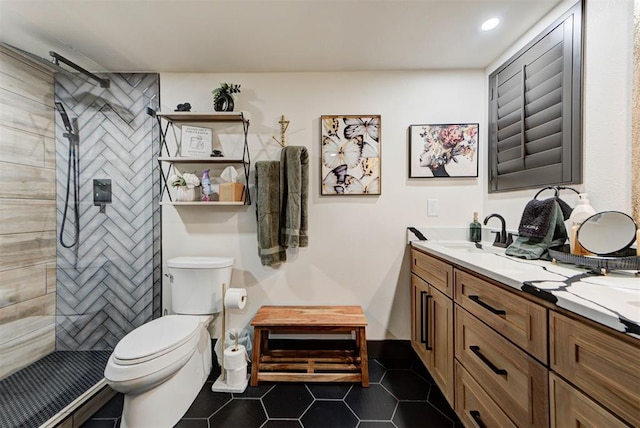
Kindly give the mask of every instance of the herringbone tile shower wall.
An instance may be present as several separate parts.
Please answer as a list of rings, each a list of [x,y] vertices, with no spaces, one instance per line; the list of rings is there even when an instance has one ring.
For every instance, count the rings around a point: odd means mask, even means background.
[[[126,333],[148,321],[160,311],[160,217],[158,200],[159,176],[157,161],[158,137],[157,122],[146,113],[147,106],[158,105],[159,79],[157,74],[108,74],[111,84],[107,90],[64,75],[56,75],[55,96],[65,107],[70,118],[77,118],[79,131],[80,193],[80,235],[77,250],[65,248],[58,243],[57,255],[56,350],[89,350],[112,349]],[[62,122],[57,119],[56,134],[57,225],[60,232],[65,202],[69,142],[63,136]],[[103,214],[93,203],[93,179],[111,179],[112,201]],[[64,231],[66,242],[71,242],[75,233],[73,216],[70,209]]]

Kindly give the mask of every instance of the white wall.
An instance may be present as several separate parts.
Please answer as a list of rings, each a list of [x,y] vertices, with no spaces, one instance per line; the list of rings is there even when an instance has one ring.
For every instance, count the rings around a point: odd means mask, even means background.
[[[410,124],[479,122],[483,135],[485,130],[484,71],[473,71],[312,73],[239,74],[161,74],[162,110],[173,110],[178,103],[190,102],[194,111],[212,111],[211,92],[222,81],[242,84],[242,92],[236,99],[236,110],[245,111],[250,119],[250,146],[252,161],[278,158],[281,149],[271,136],[279,137],[280,126],[278,121],[283,113],[289,118],[288,145],[305,145],[310,153],[309,247],[287,253],[289,261],[277,269],[261,266],[257,253],[255,207],[181,207],[163,206],[163,260],[181,255],[228,255],[236,258],[232,286],[248,288],[249,304],[243,311],[233,311],[229,316],[234,327],[243,327],[261,304],[361,304],[369,321],[368,339],[408,339],[410,335],[409,308],[409,268],[405,239],[407,226],[461,226],[471,221],[473,211],[481,210],[483,179],[408,179],[408,128]],[[381,114],[382,196],[320,197],[320,116],[332,114]],[[430,197],[440,201],[440,216],[427,218],[427,201]],[[481,178],[487,160],[481,152]]]
[[[228,255],[236,258],[233,286],[248,288],[250,304],[242,311],[230,315],[233,326],[242,328],[261,304],[362,304],[369,321],[369,339],[410,338],[409,310],[409,269],[405,239],[405,226],[465,226],[475,210],[483,216],[496,211],[504,215],[510,229],[516,229],[525,203],[535,194],[534,190],[487,195],[486,127],[487,75],[565,12],[575,1],[565,1],[485,71],[435,71],[413,72],[230,74],[161,74],[161,95],[163,110],[173,110],[178,103],[191,102],[194,111],[211,111],[210,91],[223,81],[243,84],[235,109],[245,111],[251,120],[250,139],[252,161],[278,158],[279,147],[271,138],[280,134],[278,121],[283,112],[291,122],[288,133],[289,145],[305,145],[311,154],[310,246],[288,254],[289,261],[277,269],[260,266],[256,245],[255,205],[247,208],[163,207],[163,260],[180,255]],[[583,165],[585,183],[574,187],[590,193],[593,206],[598,210],[613,209],[631,212],[631,170],[632,0],[588,0],[586,13]],[[382,195],[378,197],[320,197],[320,116],[324,114],[382,114]],[[480,122],[480,178],[458,180],[408,179],[407,129],[410,124]],[[427,202],[431,198],[440,200],[440,216],[427,218]],[[565,198],[570,202],[576,199],[568,193]]]
[[[583,185],[572,186],[589,194],[591,203],[596,210],[618,210],[631,214],[631,111],[633,44],[633,0],[587,0],[585,32],[583,109]],[[486,180],[482,180],[484,197],[483,206],[484,213],[498,212],[504,215],[509,229],[517,229],[524,206],[535,195],[536,189],[488,195]],[[489,75],[511,56],[575,4],[575,0],[570,0],[562,3],[533,28],[517,43],[487,68],[485,86]],[[576,198],[571,192],[563,193],[563,198],[572,205]],[[552,196],[549,190],[541,196]]]

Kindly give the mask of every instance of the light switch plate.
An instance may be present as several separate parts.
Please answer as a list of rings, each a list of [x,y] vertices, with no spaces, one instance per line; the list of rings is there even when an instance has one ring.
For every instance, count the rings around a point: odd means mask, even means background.
[[[427,215],[431,217],[435,217],[439,215],[439,200],[437,199],[428,199],[427,214]]]

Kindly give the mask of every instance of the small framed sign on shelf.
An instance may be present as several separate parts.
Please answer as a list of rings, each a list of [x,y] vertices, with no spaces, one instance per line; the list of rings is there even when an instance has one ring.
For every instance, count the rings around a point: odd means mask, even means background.
[[[180,155],[184,157],[209,157],[212,151],[212,129],[207,128],[183,125],[182,128],[181,142]]]

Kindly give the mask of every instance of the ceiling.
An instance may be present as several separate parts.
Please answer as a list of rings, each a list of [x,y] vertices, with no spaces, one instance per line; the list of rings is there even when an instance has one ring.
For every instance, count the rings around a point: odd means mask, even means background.
[[[561,0],[0,0],[0,40],[50,60],[48,50],[55,50],[93,71],[143,72],[277,72],[396,70],[485,68]],[[485,33],[478,27],[489,17],[499,17],[502,23],[494,30]]]

